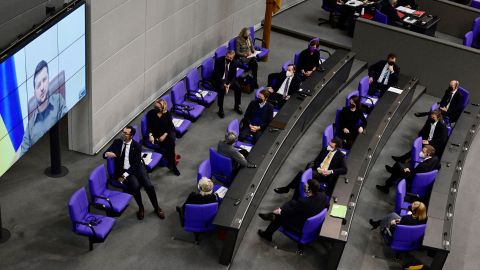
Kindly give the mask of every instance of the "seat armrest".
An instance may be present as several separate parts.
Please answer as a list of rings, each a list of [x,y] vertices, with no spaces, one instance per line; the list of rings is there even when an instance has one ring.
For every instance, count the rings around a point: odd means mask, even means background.
[[[103,199],[107,201],[110,207],[110,209],[113,209],[113,206],[109,198],[104,196],[98,195],[96,196],[94,196],[94,198],[98,198]]]
[[[97,237],[97,235],[93,225],[89,223],[85,222],[77,221],[73,222],[76,224],[88,226],[91,230],[95,237],[96,239]]]
[[[419,199],[421,198],[418,194],[407,192],[405,196],[404,201],[411,203],[415,201],[421,200]]]

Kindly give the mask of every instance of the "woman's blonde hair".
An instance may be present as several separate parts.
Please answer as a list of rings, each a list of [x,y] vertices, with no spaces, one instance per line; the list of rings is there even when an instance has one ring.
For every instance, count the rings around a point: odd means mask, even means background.
[[[426,220],[427,216],[427,210],[425,204],[421,202],[417,201],[416,201],[412,203],[411,207],[412,211],[412,215],[420,221],[422,221]]]
[[[212,194],[213,190],[213,181],[206,177],[202,177],[199,181],[198,184],[198,188],[200,191],[200,195],[204,196],[207,195]]]
[[[242,31],[240,31],[238,36],[243,37],[248,30],[249,32],[249,28],[245,27],[240,30]]]
[[[166,113],[168,109],[167,108],[167,104],[165,100],[161,98],[160,98],[156,100],[156,104],[157,102],[160,106],[160,111],[162,114]]]

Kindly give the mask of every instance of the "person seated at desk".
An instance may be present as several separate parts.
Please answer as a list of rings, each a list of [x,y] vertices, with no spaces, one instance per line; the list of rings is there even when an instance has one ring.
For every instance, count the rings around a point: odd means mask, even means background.
[[[281,227],[283,227],[291,231],[301,234],[304,225],[307,219],[318,214],[329,205],[326,194],[320,191],[320,184],[314,178],[307,181],[306,189],[306,198],[302,198],[298,200],[290,200],[281,207],[276,209],[271,213],[260,213],[259,215],[263,220],[270,221],[270,225],[264,230],[258,229],[258,235],[262,238],[268,241],[272,241],[273,234]]]
[[[218,197],[213,191],[214,184],[213,184],[212,180],[206,177],[202,177],[199,181],[197,185],[199,192],[191,192],[182,206],[182,207],[176,206],[176,210],[179,214],[182,226],[183,226],[185,205],[188,204],[205,204],[214,203],[218,201]]]
[[[442,116],[439,110],[435,110],[431,112],[430,118],[426,122],[423,127],[418,134],[419,137],[422,137],[422,145],[430,145],[434,147],[436,152],[437,156],[442,157],[443,151],[448,139],[448,131],[446,126],[442,120]],[[397,162],[404,163],[410,158],[411,153],[410,151],[401,156],[392,156],[392,159]]]
[[[251,135],[253,138],[252,142],[254,145],[268,126],[273,118],[273,105],[267,102],[270,93],[266,90],[262,90],[259,94],[258,100],[252,100],[248,106],[246,111],[242,120],[242,125],[239,138],[242,141],[246,141]]]
[[[167,159],[168,168],[177,176],[181,175],[176,165],[175,140],[176,140],[175,129],[171,113],[168,111],[166,101],[160,98],[154,102],[154,108],[147,113],[147,127],[148,139],[151,144],[156,144],[159,148],[155,150],[161,153]]]
[[[329,143],[327,147],[323,148],[315,160],[311,162],[306,166],[305,170],[312,168],[312,178],[319,181],[321,183],[327,183],[327,194],[331,195],[334,189],[337,180],[339,176],[347,173],[347,168],[345,162],[345,155],[339,150],[342,146],[342,141],[338,138],[333,138]],[[284,187],[275,188],[274,191],[279,194],[288,193],[290,189],[294,189],[293,199],[297,199],[299,195],[298,188],[304,171],[300,171],[288,185]]]
[[[375,230],[379,227],[381,228],[381,232],[391,239],[395,229],[395,225],[405,225],[412,226],[417,225],[426,224],[427,220],[427,209],[424,203],[418,201],[414,201],[409,208],[409,213],[402,217],[394,212],[390,213],[380,220],[369,219],[369,222],[372,227],[371,230]]]
[[[459,91],[457,91],[459,86],[459,81],[453,80],[449,82],[449,86],[445,92],[439,104],[439,109],[443,117],[448,117],[449,123],[455,123],[458,119],[462,113],[463,97],[462,93]],[[430,114],[430,112],[416,112],[414,116],[421,117],[426,116]]]
[[[401,6],[409,8],[415,10],[417,10],[418,6],[416,2],[416,0],[398,0],[397,6]]]
[[[419,154],[421,161],[417,166],[413,168],[410,166],[410,162],[406,163],[402,163],[396,162],[393,166],[385,165],[386,170],[392,175],[386,180],[384,185],[376,185],[376,188],[386,194],[388,194],[390,189],[397,181],[401,179],[405,179],[406,181],[407,190],[410,190],[411,185],[414,178],[416,174],[421,173],[426,173],[440,168],[440,163],[438,158],[435,154],[435,148],[430,145],[424,145],[422,150]]]
[[[349,106],[343,108],[340,114],[339,122],[340,132],[340,137],[343,142],[343,147],[346,149],[350,149],[359,133],[363,133],[365,128],[367,124],[367,121],[363,114],[361,109],[360,98],[357,96],[352,96],[349,101]],[[357,124],[360,122],[360,125]]]
[[[402,21],[402,19],[398,14],[396,9],[397,5],[397,0],[388,0],[383,3],[382,4],[380,10],[383,14],[387,16],[389,25],[397,26],[399,25],[398,23]]]
[[[241,167],[245,167],[254,168],[257,166],[248,162],[246,158],[250,152],[244,149],[238,149],[234,147],[234,143],[237,141],[237,137],[235,133],[230,132],[225,135],[225,140],[218,142],[217,149],[218,153],[222,155],[231,159],[232,161],[233,175],[235,175]]]
[[[336,24],[336,26],[332,20],[334,19],[331,16],[329,19],[330,23],[334,26],[333,27],[337,26],[341,29],[347,29],[351,26],[353,26],[349,24],[353,22],[354,10],[346,6],[345,3],[349,1],[347,0],[323,0],[328,2],[328,6],[332,8],[335,12],[339,13],[340,15]],[[325,20],[323,18],[319,18],[320,21],[321,21]],[[319,23],[319,25],[322,25],[322,22]]]
[[[395,54],[389,53],[386,60],[381,60],[376,63],[368,68],[368,73],[370,86],[369,88],[368,95],[373,96],[378,89],[380,92],[380,98],[387,91],[389,87],[394,86],[397,84],[400,72],[400,68],[396,63],[397,58]]]
[[[132,194],[139,208],[137,214],[137,218],[142,221],[144,217],[144,207],[141,195],[140,188],[144,187],[154,209],[155,214],[161,219],[165,218],[164,212],[159,206],[154,186],[152,185],[141,156],[142,152],[142,147],[139,143],[132,139],[136,131],[132,126],[126,126],[123,130],[122,139],[115,139],[110,147],[105,152],[103,155],[104,158],[114,158],[115,167],[114,178],[124,185],[129,193]]]
[[[313,40],[309,42],[309,47],[301,52],[299,56],[297,67],[299,71],[299,75],[303,81],[308,78],[318,69],[319,69],[320,53],[318,49],[319,44],[317,40]]]
[[[298,91],[300,87],[301,81],[296,74],[296,70],[295,65],[289,64],[286,71],[278,73],[273,73],[268,76],[269,85],[266,90],[271,93],[267,101],[273,104],[273,105],[277,105],[281,108],[290,97],[292,95]]]
[[[258,69],[258,64],[256,59],[257,58],[253,56],[255,52],[254,43],[251,38],[249,29],[250,28],[246,27],[241,30],[239,34],[235,39],[235,55],[238,60],[243,64],[248,66],[248,70],[252,72],[251,73],[253,78],[253,88],[257,89],[258,87],[257,77]]]

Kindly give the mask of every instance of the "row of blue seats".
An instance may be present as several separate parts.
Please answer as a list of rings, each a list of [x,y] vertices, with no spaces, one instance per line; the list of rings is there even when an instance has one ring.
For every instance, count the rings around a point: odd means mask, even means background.
[[[471,31],[467,32],[464,37],[463,44],[464,45],[470,47],[480,48],[480,40],[476,40],[480,38],[480,17],[477,17],[472,24],[472,26]]]

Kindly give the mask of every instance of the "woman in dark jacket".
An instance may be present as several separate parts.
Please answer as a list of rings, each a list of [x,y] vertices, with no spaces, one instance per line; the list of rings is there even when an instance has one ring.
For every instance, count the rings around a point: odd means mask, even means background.
[[[167,105],[164,99],[157,99],[154,104],[155,108],[151,110],[147,114],[147,126],[148,140],[153,144],[159,146],[158,152],[162,153],[166,159],[168,164],[168,168],[176,175],[179,177],[180,173],[176,166],[175,153],[175,128],[172,121],[172,117],[170,113],[167,109]]]
[[[352,96],[349,101],[349,106],[343,108],[340,114],[339,125],[339,136],[343,141],[343,145],[345,149],[350,149],[358,134],[363,132],[367,124],[367,120],[365,118],[361,109],[360,100],[359,96]]]
[[[425,204],[418,201],[414,201],[409,208],[409,213],[406,215],[401,217],[395,212],[386,215],[383,219],[374,221],[373,219],[370,219],[369,222],[372,227],[372,230],[374,230],[380,226],[381,227],[381,231],[387,233],[391,237],[395,229],[396,225],[417,225],[426,224],[427,220],[427,210]]]

